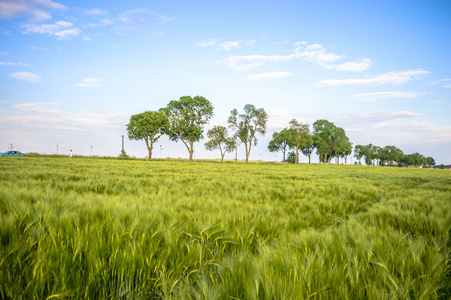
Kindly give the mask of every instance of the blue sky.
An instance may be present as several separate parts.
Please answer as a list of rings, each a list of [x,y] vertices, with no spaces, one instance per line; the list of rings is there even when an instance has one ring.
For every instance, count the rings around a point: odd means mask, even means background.
[[[407,154],[415,152],[434,157],[437,163],[451,163],[451,1],[247,1],[102,1],[0,0],[0,151],[6,151],[10,145],[23,152],[54,153],[68,153],[71,148],[78,155],[118,155],[121,149],[121,138],[131,115],[164,107],[170,101],[186,95],[207,97],[215,108],[215,115],[206,130],[214,125],[225,125],[231,110],[237,108],[240,112],[247,103],[264,108],[269,115],[267,135],[259,137],[259,144],[251,151],[250,160],[281,160],[282,155],[268,152],[267,146],[273,132],[282,130],[292,118],[311,126],[316,119],[327,119],[344,128],[353,144],[395,145]],[[185,145],[162,138],[157,144],[154,157],[189,157]],[[125,140],[126,153],[140,158],[148,155],[144,141]],[[195,145],[195,158],[219,158],[219,152],[206,152],[203,141]],[[238,158],[244,158],[244,145],[238,149]],[[227,154],[226,158],[234,158],[234,154]]]

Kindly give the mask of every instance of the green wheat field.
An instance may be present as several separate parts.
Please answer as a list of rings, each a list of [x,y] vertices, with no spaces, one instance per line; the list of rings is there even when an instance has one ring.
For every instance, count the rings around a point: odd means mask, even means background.
[[[451,243],[451,171],[443,170],[333,165],[286,165],[275,163],[234,163],[122,160],[115,159],[26,157],[0,159],[0,299],[350,299],[448,299],[451,295],[450,257]]]

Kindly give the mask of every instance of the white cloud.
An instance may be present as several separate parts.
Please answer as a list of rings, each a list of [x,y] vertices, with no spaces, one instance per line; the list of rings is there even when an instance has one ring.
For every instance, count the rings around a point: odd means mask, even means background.
[[[422,92],[407,92],[395,91],[392,91],[388,92],[382,92],[368,93],[358,94],[354,95],[354,97],[359,99],[364,102],[368,102],[373,101],[377,99],[384,98],[414,98],[419,97],[428,93]]]
[[[313,62],[318,64],[322,64],[334,62],[344,57],[344,55],[337,55],[333,53],[326,53],[325,49],[322,45],[318,44],[313,44],[304,47],[304,46],[297,47],[295,50],[296,57],[302,57],[308,61]]]
[[[166,16],[155,13],[147,9],[135,9],[126,11],[120,15],[118,19],[117,24],[114,28],[117,31],[130,31],[145,28],[151,28],[163,25],[173,19]]]
[[[221,40],[219,39],[206,39],[208,40],[204,42],[200,42],[195,45],[197,45],[201,47],[205,47],[210,46],[215,44],[219,41]]]
[[[18,104],[13,106],[13,108],[17,109],[19,111],[27,112],[31,112],[34,114],[44,114],[42,113],[49,114],[54,114],[58,115],[62,112],[61,111],[54,109],[45,108],[45,107],[50,106],[58,106],[61,104],[55,103],[26,103],[22,104]]]
[[[93,28],[97,27],[110,26],[114,24],[113,20],[109,19],[110,18],[107,18],[100,20],[99,23],[90,23],[84,26]]]
[[[344,123],[354,123],[361,124],[359,123],[373,124],[389,120],[408,118],[423,116],[425,114],[408,111],[375,111],[377,112],[363,113],[348,114],[336,116],[335,115],[334,119]]]
[[[233,48],[241,48],[240,45],[245,44],[243,45],[250,46],[254,45],[256,41],[253,39],[254,40],[250,40],[230,41],[226,41],[219,43],[219,44],[217,49],[224,50],[229,50]]]
[[[50,0],[0,0],[0,16],[7,19],[21,17],[25,17],[35,21],[41,21],[46,20],[51,18],[51,12],[55,10],[65,10],[67,7],[59,3],[53,2]]]
[[[294,56],[292,55],[282,56],[272,55],[274,56],[254,55],[248,56],[230,56],[222,61],[227,67],[238,70],[242,70],[251,69],[264,64],[265,63],[273,63],[292,60]]]
[[[1,62],[0,60],[0,66],[3,66],[1,65],[6,66],[16,65],[16,63],[6,62]]]
[[[427,85],[438,85],[443,83],[444,82],[451,81],[451,79],[443,79],[433,82],[428,82]],[[449,87],[449,85],[445,85],[442,87]]]
[[[434,100],[431,102],[440,104],[444,104],[447,102],[444,101]]]
[[[216,51],[217,50],[229,50],[233,48],[241,48],[242,45],[249,46],[250,46],[254,45],[256,41],[255,39],[247,40],[227,41],[222,41],[221,43],[221,39],[208,39],[207,41],[203,42],[197,43],[198,46],[205,47],[210,46],[217,45]]]
[[[81,83],[78,83],[77,86],[82,87],[100,87],[97,83],[102,80],[95,78],[84,78]]]
[[[447,85],[442,86],[446,88],[451,88],[451,84],[447,84]]]
[[[40,25],[32,24],[26,24],[27,29],[22,33],[27,34],[35,33],[38,34],[47,34],[52,35],[58,37],[58,40],[67,39],[71,39],[71,37],[78,36],[82,31],[77,28],[73,27],[72,23],[65,21],[59,21],[54,24],[44,24]]]
[[[29,47],[29,49],[34,50],[41,50],[45,51],[49,49],[41,47],[39,47],[31,46],[33,47]]]
[[[344,58],[346,55],[339,55],[329,52],[327,52],[323,46],[319,44],[314,44],[310,45],[306,42],[298,42],[294,44],[297,46],[294,50],[292,54],[284,55],[273,55],[269,56],[261,55],[237,56],[230,56],[219,62],[221,62],[228,67],[236,70],[251,69],[262,65],[266,63],[271,63],[284,61],[288,61],[296,59],[302,59],[320,65],[325,68],[330,69],[334,69],[338,71],[345,71],[360,72],[368,69],[373,64],[371,60],[367,58],[359,60],[355,62],[347,62],[339,64],[332,64],[335,62]],[[224,46],[219,49],[228,50],[234,47],[239,47],[240,43],[244,43],[248,42],[250,44],[254,43],[254,39],[249,41],[223,42]],[[214,40],[211,40],[197,45],[206,46],[213,45],[218,42]]]
[[[11,77],[16,78],[22,80],[29,81],[34,83],[38,83],[41,79],[41,76],[38,75],[33,73],[27,72],[17,72],[9,74]]]
[[[103,15],[107,14],[107,12],[103,10],[97,9],[95,9],[97,8],[85,11],[86,14],[93,15]]]
[[[35,128],[49,129],[53,131],[58,130],[63,130],[79,132],[85,132],[89,134],[95,133],[95,129],[102,128],[102,132],[106,128],[121,128],[126,123],[131,114],[124,111],[97,110],[93,112],[88,111],[83,113],[75,114],[69,114],[63,111],[60,103],[25,103],[12,106],[14,110],[8,111],[0,111],[0,123],[4,126],[11,128]]]
[[[252,75],[248,75],[247,78],[253,80],[269,79],[286,77],[289,76],[293,75],[293,73],[287,72],[272,72],[268,73],[264,73]]]
[[[339,86],[365,85],[397,84],[400,84],[408,82],[415,79],[416,80],[420,79],[425,75],[429,74],[429,71],[418,69],[416,70],[412,70],[396,72],[390,72],[374,77],[367,78],[345,79],[336,79],[320,81],[320,85]]]
[[[334,69],[338,71],[344,71],[359,72],[367,70],[373,63],[371,59],[369,59],[365,58],[365,59],[358,60],[357,62],[348,62],[340,64],[332,65],[323,64],[323,68],[324,67],[328,69]]]

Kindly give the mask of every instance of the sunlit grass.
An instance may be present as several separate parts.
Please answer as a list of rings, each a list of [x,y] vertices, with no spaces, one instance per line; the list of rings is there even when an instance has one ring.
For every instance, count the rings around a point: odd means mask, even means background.
[[[258,164],[195,162],[135,161],[130,160],[25,158],[0,160],[0,299],[41,299],[52,298],[99,299],[304,299],[310,298],[357,299],[447,299],[451,292],[450,267],[451,173],[446,170],[428,170],[351,166]]]

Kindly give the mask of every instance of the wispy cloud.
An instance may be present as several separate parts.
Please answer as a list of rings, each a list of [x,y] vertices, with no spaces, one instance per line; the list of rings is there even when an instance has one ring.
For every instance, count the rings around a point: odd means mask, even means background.
[[[104,15],[108,13],[106,11],[99,9],[95,8],[90,10],[85,11],[85,14],[92,15]]]
[[[33,24],[28,24],[24,26],[28,29],[22,32],[25,34],[33,34],[31,33],[40,34],[48,34],[56,37],[60,40],[65,39],[71,39],[71,37],[78,36],[82,31],[77,28],[75,28],[71,22],[63,21],[59,21],[54,24],[43,24],[39,25]]]
[[[360,72],[368,69],[372,64],[372,60],[367,58],[358,60],[336,64],[336,62],[345,58],[345,55],[339,55],[331,52],[327,52],[325,48],[320,44],[314,44],[310,45],[306,42],[297,42],[292,54],[282,55],[272,55],[268,56],[264,55],[232,56],[227,57],[220,62],[226,66],[233,69],[240,70],[251,69],[262,65],[266,63],[271,63],[301,59],[317,64],[325,68],[340,71]],[[213,45],[219,42],[212,40],[200,45],[204,45],[202,46]]]
[[[248,75],[247,78],[253,80],[259,80],[268,79],[281,78],[293,75],[293,73],[287,72],[271,72],[267,73],[263,73],[252,75]]]
[[[428,93],[422,92],[408,92],[394,91],[390,91],[388,92],[384,92],[366,93],[358,94],[354,95],[354,97],[359,99],[364,102],[368,102],[373,101],[377,99],[384,98],[415,98],[426,94]]]
[[[59,114],[62,112],[56,109],[48,108],[46,107],[51,106],[58,106],[61,104],[57,103],[25,103],[23,104],[18,104],[13,106],[13,108],[17,109],[18,111],[27,112],[31,112],[35,114],[39,113],[40,114],[44,113],[49,114]]]
[[[28,81],[35,83],[36,83],[40,82],[41,78],[42,77],[38,75],[33,73],[27,72],[14,72],[16,73],[11,73],[10,76],[17,79]]]
[[[251,46],[255,44],[256,40],[255,39],[247,40],[225,41],[221,41],[221,39],[208,39],[207,41],[203,42],[197,43],[198,46],[204,47],[216,45],[216,50],[230,50],[233,48],[238,48],[236,49],[242,48],[240,47],[244,45],[247,46]]]
[[[62,105],[58,103],[25,103],[13,106],[13,109],[9,111],[0,111],[0,123],[4,126],[6,125],[11,128],[38,128],[54,130],[67,130],[77,132],[85,132],[94,133],[93,128],[118,128],[122,126],[126,123],[131,113],[123,111],[97,110],[93,112],[89,111],[76,114],[69,114],[62,110]]]
[[[0,60],[0,66],[13,66],[17,65],[24,66],[28,66],[30,65],[25,63],[19,62],[20,63],[6,62],[1,62]]]
[[[78,83],[77,86],[82,87],[101,87],[97,83],[102,80],[95,78],[84,78],[81,83]]]
[[[34,21],[43,21],[51,18],[51,12],[57,10],[63,10],[67,9],[67,7],[59,3],[54,2],[50,0],[0,0],[0,17],[7,18],[7,19],[23,17],[28,18]]]
[[[160,26],[166,23],[172,19],[172,18],[153,12],[147,9],[134,9],[126,11],[119,16],[117,22],[115,22],[114,30],[119,31],[131,31],[146,28],[152,28]]]
[[[348,62],[340,64],[334,64],[336,65],[330,64],[331,65],[326,64],[322,64],[322,66],[328,69],[334,69],[338,71],[344,71],[359,72],[364,71],[368,69],[372,66],[373,63],[371,59],[365,58],[367,59],[361,59],[355,62]]]
[[[220,41],[222,40],[220,39],[206,39],[208,40],[204,42],[200,42],[195,45],[197,45],[201,47],[205,47],[214,45]]]
[[[451,78],[446,78],[448,79],[443,79],[433,82],[428,82],[427,85],[439,85],[444,83],[447,82],[451,81]],[[447,84],[443,85],[443,87],[447,88],[451,88],[451,84]]]
[[[368,124],[368,123],[372,124],[381,122],[389,120],[410,118],[422,116],[425,114],[408,111],[375,111],[377,112],[363,113],[357,113],[335,116],[334,119],[346,123],[359,123],[359,124],[363,122]]]
[[[321,81],[319,82],[321,85],[336,86],[343,86],[366,85],[374,85],[391,84],[395,84],[399,85],[413,80],[418,80],[422,78],[430,72],[428,71],[419,69],[415,70],[412,70],[396,72],[391,72],[385,73],[375,77],[364,78],[342,79],[334,79]]]
[[[262,65],[266,63],[275,63],[284,61],[288,61],[293,59],[293,55],[282,56],[276,55],[269,56],[259,55],[251,55],[249,56],[230,56],[221,61],[223,63],[228,67],[237,70],[245,70],[254,68]]]
[[[34,50],[40,50],[44,51],[49,50],[47,48],[39,47],[31,46],[33,47],[29,47],[29,49]]]
[[[345,57],[344,55],[338,55],[331,52],[327,53],[324,47],[320,44],[316,44],[308,45],[307,42],[300,42],[301,46],[297,47],[295,50],[296,57],[300,57],[304,58],[308,61],[310,61],[314,63],[321,64],[331,63],[341,59]]]

